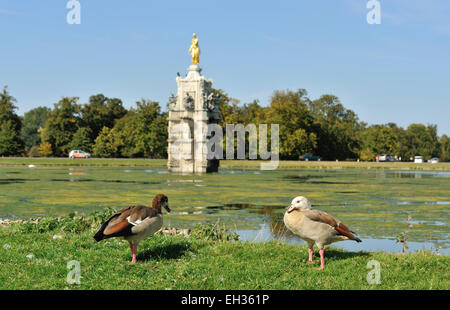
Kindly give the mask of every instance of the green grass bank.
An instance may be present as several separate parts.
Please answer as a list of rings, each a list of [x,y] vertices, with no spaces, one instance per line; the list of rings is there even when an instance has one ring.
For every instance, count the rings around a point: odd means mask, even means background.
[[[16,224],[9,226],[0,226],[0,289],[24,290],[37,289],[74,289],[89,290],[93,289],[160,290],[170,289],[177,290],[197,289],[202,290],[216,289],[255,290],[266,289],[270,290],[337,289],[371,290],[384,289],[391,290],[406,289],[441,290],[450,288],[450,257],[432,254],[426,251],[404,254],[390,254],[379,252],[349,252],[330,247],[325,253],[326,265],[323,271],[311,270],[319,265],[319,257],[316,250],[313,264],[307,263],[307,246],[287,245],[276,241],[261,243],[230,241],[234,235],[208,226],[199,226],[188,236],[158,234],[141,242],[138,251],[138,264],[130,264],[131,255],[127,242],[119,239],[110,239],[96,244],[92,238],[96,225],[105,217],[97,214],[92,221],[80,216],[59,220],[49,219],[36,224]],[[380,284],[368,284],[367,277],[372,268],[368,268],[368,261],[377,260],[380,265]],[[67,284],[67,274],[75,269],[67,264],[74,260],[80,263],[81,276],[79,284]]]

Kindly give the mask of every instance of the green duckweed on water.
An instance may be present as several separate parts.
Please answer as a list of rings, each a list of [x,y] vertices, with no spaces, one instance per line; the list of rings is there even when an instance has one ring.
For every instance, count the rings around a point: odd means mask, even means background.
[[[65,159],[54,160],[60,165],[48,165],[46,161],[33,160],[34,168],[27,167],[32,162],[20,159],[14,166],[10,159],[0,161],[0,218],[19,218],[26,219],[32,217],[66,215],[75,211],[86,214],[109,207],[117,209],[133,204],[149,204],[154,195],[161,192],[168,196],[173,212],[165,217],[165,226],[192,227],[199,223],[222,221],[228,228],[238,231],[242,238],[254,241],[284,240],[289,243],[299,243],[299,239],[288,235],[282,223],[283,213],[294,196],[305,195],[314,207],[327,212],[338,218],[358,234],[365,242],[358,244],[346,240],[335,245],[350,250],[370,250],[396,252],[401,250],[402,244],[396,242],[396,238],[407,230],[409,250],[433,249],[449,255],[449,238],[450,172],[441,170],[404,170],[405,165],[400,165],[398,170],[392,169],[392,164],[385,169],[336,169],[336,163],[321,163],[321,168],[312,169],[304,163],[280,162],[290,168],[271,171],[259,171],[251,161],[243,161],[241,169],[236,167],[239,161],[223,161],[221,171],[215,174],[195,175],[168,174],[163,160],[124,160],[72,161]]]

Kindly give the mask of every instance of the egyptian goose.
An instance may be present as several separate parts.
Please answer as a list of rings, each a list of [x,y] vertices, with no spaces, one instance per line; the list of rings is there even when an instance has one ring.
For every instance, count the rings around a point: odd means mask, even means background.
[[[168,198],[162,194],[158,194],[153,199],[151,207],[140,206],[132,206],[124,208],[116,213],[103,224],[94,236],[94,238],[97,242],[112,237],[122,237],[129,242],[130,247],[132,254],[132,263],[136,263],[136,254],[138,245],[140,241],[152,235],[156,232],[161,229],[163,223],[161,207],[164,207],[170,214],[170,209],[168,203]]]
[[[311,205],[307,198],[300,196],[293,199],[290,206],[284,216],[284,222],[287,228],[295,234],[307,242],[309,246],[309,262],[312,263],[313,249],[315,243],[319,249],[321,263],[320,268],[313,268],[319,270],[323,269],[325,265],[324,258],[324,246],[338,241],[349,240],[353,240],[357,242],[361,242],[361,240],[353,235],[355,233],[349,229],[337,219],[322,211],[316,210],[311,210]]]

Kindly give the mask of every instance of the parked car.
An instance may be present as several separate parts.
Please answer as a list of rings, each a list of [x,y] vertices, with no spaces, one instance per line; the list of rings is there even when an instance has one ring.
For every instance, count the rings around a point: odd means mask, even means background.
[[[423,163],[424,161],[423,156],[415,156],[414,159],[414,163]]]
[[[392,156],[388,154],[380,154],[382,155],[378,155],[376,159],[378,160],[376,161],[382,162],[386,162],[395,161],[396,159]]]
[[[439,163],[439,159],[436,157],[434,157],[429,160],[427,161],[430,163]]]
[[[306,155],[301,155],[299,158],[299,160],[304,161],[321,161],[321,157],[319,156],[317,156],[309,154],[304,154]]]
[[[80,150],[71,150],[69,154],[69,158],[73,159],[74,158],[86,158],[86,159],[91,157],[91,154],[88,153]]]

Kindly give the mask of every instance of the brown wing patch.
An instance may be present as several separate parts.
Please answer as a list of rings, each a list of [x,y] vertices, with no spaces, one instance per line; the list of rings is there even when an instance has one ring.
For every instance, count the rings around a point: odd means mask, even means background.
[[[302,211],[302,214],[307,217],[311,220],[327,224],[333,227],[337,226],[338,224],[337,220],[333,217],[326,213],[318,210],[305,210],[307,211]]]
[[[121,231],[130,225],[130,224],[127,220],[123,220],[114,224],[110,223],[105,229],[103,233],[104,235],[108,235],[115,234]]]
[[[104,229],[103,234],[105,235],[109,235],[117,233],[126,228],[129,224],[128,220],[125,219],[131,214],[133,210],[133,206],[131,206],[129,207],[124,208],[116,213],[109,222],[106,228]]]
[[[338,233],[339,234],[347,237],[351,240],[354,240],[358,242],[361,242],[361,240],[353,235],[350,231],[347,226],[346,226],[335,218],[328,214],[322,211],[316,210],[305,210],[307,211],[302,211],[303,214],[311,220],[327,224],[333,227]]]
[[[361,240],[353,235],[350,231],[343,223],[339,223],[337,227],[335,227],[335,229],[339,234],[347,237],[351,240],[354,240],[358,242],[361,242]]]

